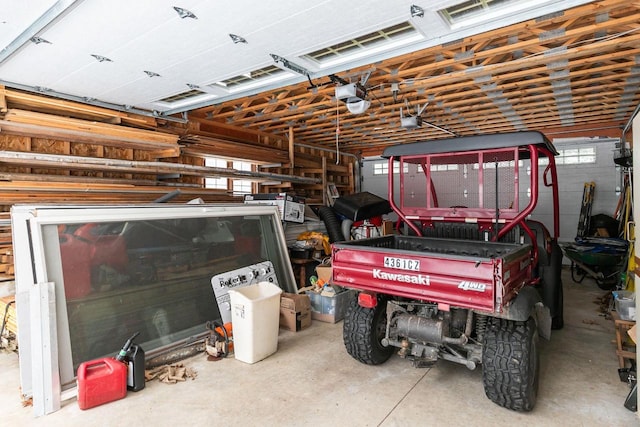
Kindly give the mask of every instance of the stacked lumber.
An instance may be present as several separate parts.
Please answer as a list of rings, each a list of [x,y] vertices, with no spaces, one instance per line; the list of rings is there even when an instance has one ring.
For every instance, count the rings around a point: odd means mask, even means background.
[[[151,161],[141,161],[99,158],[84,156],[73,156],[56,154],[36,153],[30,153],[0,150],[0,163],[15,166],[37,166],[50,169],[56,169],[109,172],[121,173],[157,175],[168,174],[175,174],[202,177],[226,177],[257,181],[287,180],[291,182],[310,184],[322,183],[320,179],[302,177],[298,176],[268,173],[237,170],[226,168],[209,167],[179,163],[175,163]]]
[[[241,202],[243,198],[230,195],[224,190],[188,187],[162,186],[147,186],[91,182],[87,183],[64,182],[20,181],[11,181],[9,182],[0,182],[0,199],[5,205],[24,204],[41,204],[54,203],[58,204],[105,205],[150,203],[167,194],[179,190],[180,194],[170,201],[174,203],[185,203],[190,200],[200,198],[206,203],[225,202]]]
[[[12,108],[50,113],[54,114],[63,112],[65,116],[69,116],[94,121],[105,122],[115,124],[123,124],[136,127],[152,129],[157,127],[157,123],[154,117],[131,113],[118,111],[110,109],[72,101],[25,92],[0,86],[0,100],[4,99],[4,104],[0,101],[0,113],[6,113],[8,105]]]
[[[13,253],[12,242],[11,227],[8,213],[1,213],[0,216],[0,281],[14,280],[14,270]]]
[[[179,188],[182,195],[171,201],[180,203],[199,197],[208,203],[240,201],[224,191],[204,189],[205,178],[221,178],[254,181],[254,192],[294,192],[307,198],[308,204],[322,204],[325,199],[326,182],[333,182],[343,194],[354,190],[353,168],[354,156],[348,157],[323,148],[295,143],[292,127],[287,138],[201,118],[188,120],[184,117],[155,117],[119,111],[9,89],[0,86],[0,211],[8,211],[14,203],[129,204],[150,202]],[[204,161],[208,157],[248,161],[257,164],[257,168],[251,171],[206,167]]]
[[[13,279],[15,274],[14,265],[13,252],[11,248],[2,248],[0,251],[1,255],[0,256],[0,280],[9,280]]]
[[[153,157],[177,157],[181,154],[177,136],[172,134],[106,123],[96,122],[16,109],[8,109],[4,116],[4,120],[0,120],[0,128],[3,133],[33,137],[40,137],[65,141],[96,144],[119,148],[143,150],[151,152]]]
[[[0,340],[5,341],[15,341],[17,338],[17,321],[15,305],[15,296],[0,297],[0,325],[4,324],[5,326],[0,337]],[[3,342],[3,347],[5,347]]]

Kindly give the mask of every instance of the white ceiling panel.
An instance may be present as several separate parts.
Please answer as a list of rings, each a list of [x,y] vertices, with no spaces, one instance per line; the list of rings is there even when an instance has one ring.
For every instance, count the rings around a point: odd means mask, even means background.
[[[0,67],[0,75],[5,79],[28,85],[55,88],[56,82],[72,74],[95,61],[90,55],[75,50],[67,49],[62,45],[48,44],[44,43],[38,44],[28,43],[19,53],[3,63]]]
[[[0,1],[0,45],[5,53],[0,52],[0,84],[19,87],[47,87],[64,96],[78,99],[91,98],[114,104],[114,108],[129,106],[157,109],[169,113],[176,112],[177,106],[155,103],[160,99],[188,91],[187,83],[203,86],[275,64],[269,54],[275,54],[304,67],[315,77],[342,71],[396,55],[443,42],[454,37],[466,36],[520,20],[530,19],[544,12],[556,10],[588,2],[584,0],[510,0],[526,10],[480,22],[471,27],[453,31],[436,12],[442,7],[460,3],[464,0],[431,1],[381,0],[270,1],[241,0],[232,2],[197,0],[170,1],[166,0],[58,0],[31,0],[27,2]],[[348,58],[341,64],[323,68],[304,60],[301,55],[410,20],[425,37],[424,41],[385,52],[366,53],[369,57]],[[257,93],[257,88],[223,92],[216,102]],[[28,30],[41,27],[35,35],[49,42],[36,44],[24,37]],[[283,86],[305,79],[304,75],[291,73],[291,77],[278,83]],[[415,4],[423,8],[425,16],[411,18],[410,7]],[[180,111],[203,106],[196,98],[193,105],[180,101]],[[247,39],[247,44],[234,44],[230,33]],[[180,17],[174,7],[190,11],[195,17]],[[98,62],[91,54],[107,57],[111,62]],[[150,78],[143,71],[155,72],[161,76]],[[273,89],[274,83],[265,84],[264,89]],[[52,9],[60,10],[60,16],[51,13]]]
[[[26,1],[4,0],[0,0],[0,38],[0,47],[3,48],[8,45],[29,27],[42,15],[51,7],[56,3],[56,0],[32,0]]]
[[[99,62],[95,60],[81,68],[79,68],[65,78],[59,80],[50,88],[59,92],[69,93],[76,91],[83,93],[90,93],[92,98],[102,99],[107,102],[114,102],[128,105],[135,100],[129,98],[120,102],[115,98],[105,99],[103,97],[104,92],[100,92],[95,88],[112,88],[118,84],[122,85],[138,81],[143,81],[149,78],[146,74],[138,70],[120,66],[113,62]]]
[[[152,99],[160,99],[166,96],[183,92],[189,89],[181,82],[168,79],[161,79],[158,77],[143,77],[139,79],[130,81],[126,84],[111,90],[107,93],[105,93],[99,98],[109,102],[121,101],[123,104],[138,107],[141,100]]]
[[[140,36],[152,30],[162,22],[171,19],[179,19],[176,13],[168,6],[161,8],[144,7],[145,2],[129,2],[117,1],[101,2],[83,1],[61,20],[65,25],[53,25],[42,33],[42,37],[56,44],[61,44],[71,49],[88,52],[93,52],[106,55],[106,53],[130,42],[133,34]],[[144,16],[147,18],[139,22],[139,16]]]

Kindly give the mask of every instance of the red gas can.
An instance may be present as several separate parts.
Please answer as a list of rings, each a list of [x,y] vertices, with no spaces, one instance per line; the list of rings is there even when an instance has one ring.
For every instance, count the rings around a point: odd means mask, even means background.
[[[112,401],[120,399],[125,397],[127,392],[127,365],[114,359],[109,357],[103,358],[81,363],[77,370],[78,402],[80,409],[87,409]]]

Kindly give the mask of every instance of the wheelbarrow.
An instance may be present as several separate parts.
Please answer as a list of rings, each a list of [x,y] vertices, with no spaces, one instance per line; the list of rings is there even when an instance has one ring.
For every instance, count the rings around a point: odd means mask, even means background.
[[[607,290],[613,289],[619,281],[621,273],[626,270],[627,264],[628,242],[622,239],[606,238],[581,238],[572,243],[560,245],[564,254],[571,262],[571,276],[574,282],[581,283],[586,276],[593,278],[600,289]]]

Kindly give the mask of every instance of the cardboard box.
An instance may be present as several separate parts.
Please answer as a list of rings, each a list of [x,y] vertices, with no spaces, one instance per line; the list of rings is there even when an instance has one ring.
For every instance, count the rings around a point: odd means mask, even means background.
[[[352,290],[345,290],[332,296],[324,295],[314,292],[307,292],[311,302],[311,316],[313,320],[317,320],[329,323],[335,323],[343,319],[346,313],[348,307],[352,299],[355,298],[356,293]]]
[[[280,328],[290,330],[296,332],[304,329],[310,326],[311,322],[311,305],[309,297],[303,294],[283,293],[280,300]]]
[[[385,220],[382,223],[382,235],[384,236],[388,235],[392,235],[395,233],[393,221]]]
[[[260,193],[258,194],[248,194],[244,196],[244,204],[259,204],[277,206],[280,215],[280,219],[289,222],[304,223],[305,200],[302,198],[284,193]]]

